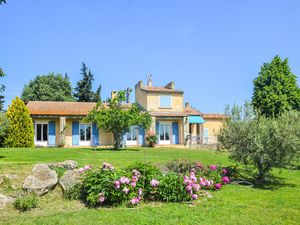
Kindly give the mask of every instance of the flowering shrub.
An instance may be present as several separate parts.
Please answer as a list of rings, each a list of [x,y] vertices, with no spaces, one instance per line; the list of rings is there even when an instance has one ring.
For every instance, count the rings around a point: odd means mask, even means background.
[[[148,131],[145,137],[145,139],[149,142],[150,146],[154,146],[157,142],[158,139],[155,133],[153,133],[155,132],[151,130],[149,131]]]
[[[170,172],[165,175],[156,167],[147,163],[137,162],[127,167],[124,171],[117,172],[111,164],[107,163],[103,163],[101,168],[93,168],[90,166],[85,166],[78,171],[81,173],[82,182],[74,187],[75,189],[70,196],[76,196],[88,205],[93,206],[115,205],[125,203],[130,207],[137,205],[143,200],[154,201],[154,200],[172,202],[178,202],[195,200],[202,196],[211,197],[211,194],[206,191],[204,195],[204,190],[218,190],[224,185],[229,183],[230,179],[227,175],[228,171],[219,166],[213,165],[206,167],[199,163],[195,163],[195,168],[190,169],[189,173],[181,174]]]

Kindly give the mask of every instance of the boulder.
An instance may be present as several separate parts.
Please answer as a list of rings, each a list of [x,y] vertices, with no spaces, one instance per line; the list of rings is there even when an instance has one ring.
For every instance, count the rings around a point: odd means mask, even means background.
[[[31,175],[27,176],[23,184],[23,189],[27,191],[35,193],[38,197],[46,193],[50,190],[56,185],[58,181],[58,177],[57,173],[53,170],[50,169],[47,164],[37,164],[33,167]]]
[[[0,195],[0,209],[4,209],[7,205],[13,203],[15,199],[12,197],[1,194]]]
[[[0,174],[0,184],[4,183],[5,179],[12,180],[18,179],[18,176],[15,174]]]
[[[80,174],[78,170],[76,169],[74,170],[70,170],[66,171],[63,175],[59,180],[59,183],[63,190],[65,192],[80,182]]]
[[[63,168],[68,170],[72,170],[77,168],[77,162],[73,160],[67,160],[63,162],[52,163],[46,164],[51,167],[56,167]]]

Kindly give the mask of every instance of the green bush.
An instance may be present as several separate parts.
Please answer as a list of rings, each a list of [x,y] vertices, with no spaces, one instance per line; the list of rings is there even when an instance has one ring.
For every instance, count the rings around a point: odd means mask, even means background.
[[[12,103],[8,108],[6,115],[8,119],[10,126],[9,124],[8,132],[7,136],[5,140],[5,145],[8,147],[33,147],[34,145],[34,129],[33,122],[30,116],[29,110],[28,109],[22,100],[17,97],[12,101]]]
[[[163,176],[159,179],[160,183],[158,187],[157,192],[158,197],[161,201],[174,202],[181,202],[191,200],[191,198],[186,190],[186,187],[183,182],[183,177],[178,175],[174,173],[170,173],[164,176]]]
[[[37,199],[36,195],[35,195],[31,193],[22,193],[18,195],[14,203],[14,208],[22,212],[27,211],[33,208],[36,208],[38,203],[38,199]]]
[[[9,125],[9,122],[7,118],[5,113],[4,112],[0,112],[0,147],[4,147],[5,146],[4,143],[5,139],[7,136],[8,129]]]

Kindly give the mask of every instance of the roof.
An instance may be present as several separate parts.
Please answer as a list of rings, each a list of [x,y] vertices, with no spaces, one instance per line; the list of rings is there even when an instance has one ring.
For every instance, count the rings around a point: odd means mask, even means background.
[[[27,106],[31,115],[35,115],[60,116],[86,116],[93,108],[97,104],[94,102],[67,102],[47,101],[28,101]]]
[[[170,111],[166,112],[150,112],[148,113],[152,116],[161,117],[182,117],[187,116],[187,114],[183,112],[173,112]]]
[[[203,118],[206,119],[228,119],[229,117],[224,114],[214,113],[205,113],[204,115],[203,113]]]
[[[178,93],[182,94],[184,92],[180,90],[171,89],[166,87],[160,86],[144,86],[140,88],[142,90],[148,92],[152,92],[167,93]]]
[[[185,107],[185,113],[188,115],[197,115],[202,116],[202,113],[198,110],[192,107]]]

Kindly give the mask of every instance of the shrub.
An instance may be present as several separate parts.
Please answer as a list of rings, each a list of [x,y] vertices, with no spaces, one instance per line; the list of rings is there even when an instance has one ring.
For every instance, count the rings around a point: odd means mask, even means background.
[[[147,142],[148,141],[150,145],[150,146],[154,147],[155,143],[156,145],[157,143],[158,138],[154,131],[148,131],[145,138]]]
[[[26,193],[28,192],[24,193],[20,193],[17,197],[14,203],[14,208],[22,212],[27,211],[33,208],[36,208],[38,203],[38,201],[37,196],[32,193]]]
[[[157,190],[157,194],[158,198],[162,201],[173,202],[181,202],[189,200],[191,200],[191,198],[186,190],[186,187],[183,181],[183,177],[178,175],[174,173],[170,173],[160,178],[162,179],[159,180],[160,183]]]
[[[4,143],[6,136],[7,138],[7,133],[9,125],[9,122],[7,118],[5,113],[1,112],[0,113],[0,147],[4,147]]]
[[[30,116],[28,108],[27,108],[22,100],[17,97],[12,101],[12,103],[8,108],[8,109],[6,113],[10,126],[9,124],[8,132],[7,136],[5,140],[5,145],[8,147],[33,147],[34,145],[34,133],[33,122]]]

